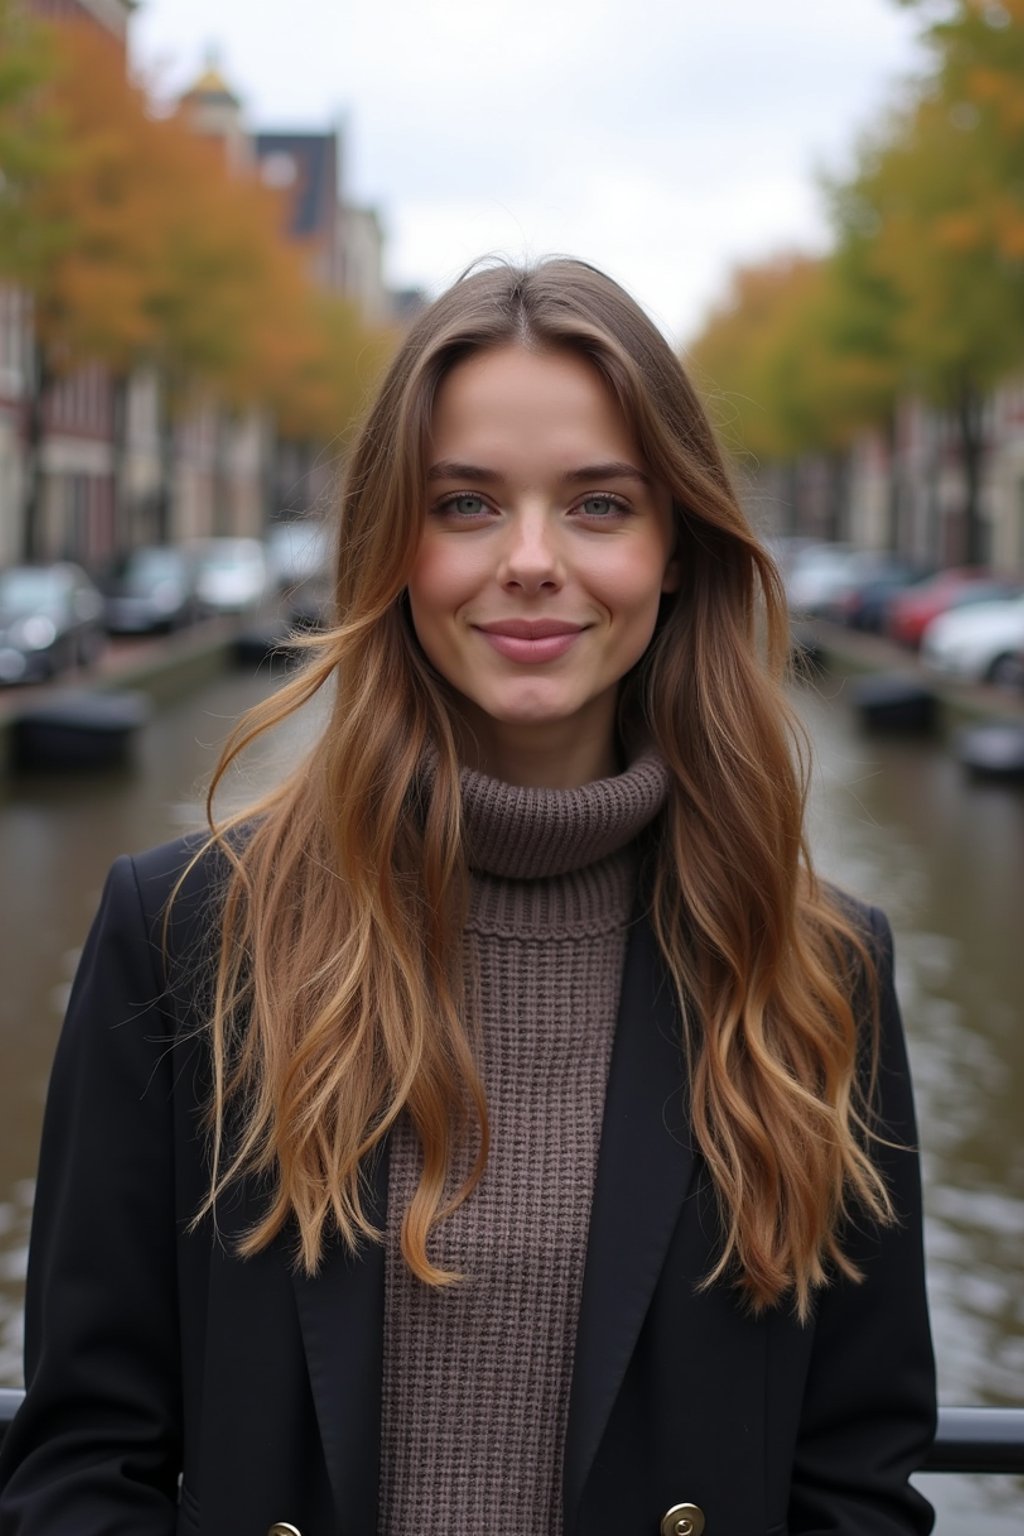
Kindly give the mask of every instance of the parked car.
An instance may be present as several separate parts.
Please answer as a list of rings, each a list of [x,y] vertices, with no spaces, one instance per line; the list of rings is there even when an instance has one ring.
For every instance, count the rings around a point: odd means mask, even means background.
[[[198,569],[196,584],[198,597],[203,608],[212,613],[242,613],[256,608],[269,593],[270,584],[264,547],[259,539],[245,537],[216,537],[201,541],[197,548]]]
[[[333,597],[333,585],[331,577],[332,534],[320,518],[305,518],[279,522],[271,526],[265,540],[271,579],[284,598],[288,622],[299,629],[319,629],[326,624]]]
[[[1013,654],[1003,673],[1011,685],[1024,692],[1024,645],[1019,650]]]
[[[1020,656],[1024,648],[1024,594],[1007,600],[979,603],[945,613],[928,625],[923,635],[921,649],[922,659],[930,669],[950,677],[1017,686],[1024,676]]]
[[[887,631],[891,638],[912,648],[918,648],[925,628],[942,613],[970,604],[998,600],[1015,595],[1019,588],[1018,584],[979,567],[947,569],[895,596],[889,604],[886,625]]]
[[[816,616],[822,614],[835,595],[850,579],[859,554],[844,544],[809,543],[792,551],[784,571],[784,584],[790,612],[793,617]]]
[[[271,525],[265,539],[268,566],[271,578],[280,591],[287,591],[309,580],[327,576],[331,554],[331,533],[320,518],[301,518],[280,521]]]
[[[72,562],[60,562],[48,565],[20,565],[0,571],[0,683],[18,683],[45,680],[61,670],[95,661],[105,644],[102,595],[84,571]]]
[[[861,631],[880,633],[884,630],[888,605],[896,595],[934,575],[934,569],[916,564],[902,557],[883,553],[864,553],[853,563],[848,579],[833,595],[824,609],[824,617]]]
[[[775,562],[784,580],[803,551],[810,546],[820,547],[821,541],[799,535],[770,533],[762,536],[762,543]]]
[[[198,616],[197,563],[195,553],[178,546],[155,545],[140,547],[129,552],[119,561],[102,585],[105,598],[105,621],[108,631],[118,634],[145,633],[163,630],[168,631],[191,622]]]

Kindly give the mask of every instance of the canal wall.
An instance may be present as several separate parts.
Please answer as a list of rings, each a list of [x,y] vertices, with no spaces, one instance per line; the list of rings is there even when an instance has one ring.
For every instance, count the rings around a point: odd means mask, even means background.
[[[857,631],[823,620],[801,622],[797,629],[798,643],[814,664],[844,676],[897,675],[929,691],[938,701],[938,729],[942,735],[952,734],[961,727],[986,721],[995,721],[1024,724],[1024,693],[982,684],[966,683],[938,677],[926,668],[916,655],[882,637]]]
[[[0,693],[0,773],[9,773],[14,765],[13,742],[15,723],[21,716],[61,695],[94,692],[130,691],[143,694],[158,708],[195,692],[233,665],[240,629],[237,621],[215,618],[195,628],[171,636],[110,643],[95,666],[50,683],[22,689],[11,688]]]

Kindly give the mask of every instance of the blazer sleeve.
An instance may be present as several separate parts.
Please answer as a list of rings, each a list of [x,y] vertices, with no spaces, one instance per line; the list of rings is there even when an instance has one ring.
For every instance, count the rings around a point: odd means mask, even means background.
[[[892,934],[883,913],[871,909],[869,944],[876,957],[880,1019],[877,1140],[872,1153],[888,1182],[897,1222],[882,1229],[864,1221],[848,1234],[847,1250],[865,1278],[858,1284],[841,1281],[823,1293],[818,1310],[810,1368],[804,1395],[790,1497],[789,1532],[812,1536],[905,1536],[932,1530],[932,1509],[907,1481],[920,1464],[934,1436],[936,1412],[934,1364],[926,1300],[922,1231],[922,1201],[916,1126],[906,1050],[894,987]]]
[[[144,915],[134,864],[124,857],[113,867],[79,965],[53,1069],[45,1115],[30,1253],[26,1305],[26,1399],[5,1440],[0,1468],[0,1527],[6,1536],[77,1536],[102,1529],[104,1536],[169,1536],[175,1530],[181,1418],[176,1263],[172,1097],[173,1026],[160,1001],[159,946]]]

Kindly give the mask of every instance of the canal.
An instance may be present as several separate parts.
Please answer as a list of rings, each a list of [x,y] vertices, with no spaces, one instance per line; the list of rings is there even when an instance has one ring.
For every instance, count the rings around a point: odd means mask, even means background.
[[[812,840],[822,873],[887,908],[897,937],[898,978],[916,1081],[926,1185],[929,1279],[943,1402],[955,1403],[1024,1402],[1024,985],[1022,903],[1024,895],[1024,792],[969,782],[942,748],[930,742],[865,738],[858,730],[841,677],[796,686],[793,697],[812,737],[817,762],[812,802]],[[20,1385],[20,1311],[38,1129],[51,1053],[82,940],[111,859],[202,823],[202,783],[236,714],[268,693],[270,679],[226,675],[189,700],[165,707],[145,731],[132,765],[99,777],[64,779],[39,775],[0,785],[0,1032],[5,1070],[0,1075],[0,1385]],[[969,1529],[973,1536],[1017,1536],[1024,1521],[1024,1486],[1010,1479],[933,1477],[922,1481],[939,1510],[939,1536]],[[316,730],[315,708],[287,740],[262,746],[228,792],[239,803],[258,792]]]

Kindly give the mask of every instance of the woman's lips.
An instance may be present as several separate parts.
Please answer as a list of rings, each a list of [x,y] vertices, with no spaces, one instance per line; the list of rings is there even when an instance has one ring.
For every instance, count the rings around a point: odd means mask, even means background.
[[[511,621],[506,625],[478,627],[483,637],[496,651],[507,659],[520,663],[542,663],[556,659],[567,652],[583,632],[583,627],[542,622],[534,625],[519,621]]]

